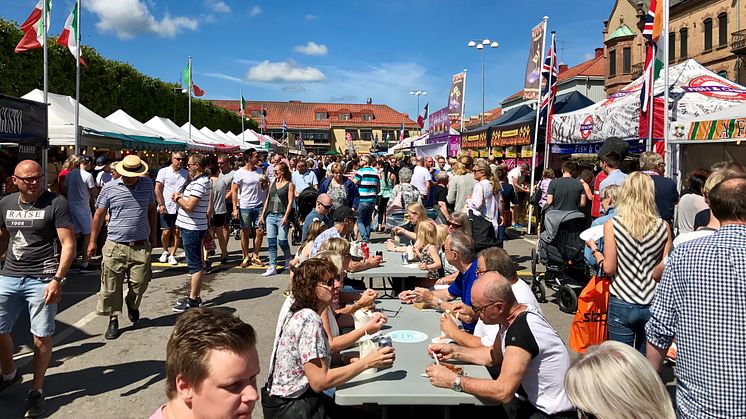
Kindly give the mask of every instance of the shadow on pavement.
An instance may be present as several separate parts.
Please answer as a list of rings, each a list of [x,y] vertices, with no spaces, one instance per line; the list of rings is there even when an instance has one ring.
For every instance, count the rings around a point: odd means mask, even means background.
[[[217,306],[237,301],[258,298],[266,296],[277,290],[277,287],[261,287],[257,288],[252,288],[225,292],[213,298],[208,302],[210,306]]]

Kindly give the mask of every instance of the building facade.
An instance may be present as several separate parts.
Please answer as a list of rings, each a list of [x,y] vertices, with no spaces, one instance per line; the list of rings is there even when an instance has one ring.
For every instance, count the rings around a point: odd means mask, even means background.
[[[295,147],[302,138],[305,149],[321,155],[335,149],[339,154],[346,150],[362,153],[373,152],[377,145],[382,150],[397,143],[404,127],[404,137],[416,136],[420,134],[420,128],[415,122],[409,119],[408,114],[398,112],[387,105],[367,103],[361,104],[317,103],[296,101],[282,102],[274,102],[246,101],[246,117],[256,120],[261,129],[263,109],[266,128],[263,133],[279,140],[286,141],[289,146]],[[239,100],[212,100],[213,104],[238,113],[240,108]]]
[[[739,0],[671,0],[669,22],[669,63],[674,64],[690,59],[694,59],[715,73],[740,84],[746,84],[746,10],[746,4]],[[645,46],[642,30],[643,21],[648,9],[649,1],[642,2],[635,0],[617,0],[608,19],[604,23],[604,45],[607,65],[605,86],[607,95],[615,93],[638,77],[642,75],[645,57]]]

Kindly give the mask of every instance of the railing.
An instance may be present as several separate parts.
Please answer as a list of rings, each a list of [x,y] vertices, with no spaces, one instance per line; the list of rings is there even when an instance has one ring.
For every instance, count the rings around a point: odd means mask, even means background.
[[[746,54],[746,29],[732,33],[732,37],[731,48],[732,52],[736,54]]]
[[[642,75],[644,71],[644,63],[643,62],[632,65],[630,74],[633,80],[634,79],[635,79]]]

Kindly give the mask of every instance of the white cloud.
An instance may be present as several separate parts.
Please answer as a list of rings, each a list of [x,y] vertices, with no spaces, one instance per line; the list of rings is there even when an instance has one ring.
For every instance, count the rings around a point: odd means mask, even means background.
[[[305,20],[308,21],[314,21],[318,19],[318,16],[310,14],[309,14],[305,16]]]
[[[229,13],[231,10],[229,6],[225,2],[221,0],[204,0],[204,6],[209,9],[213,12],[218,13]]]
[[[254,5],[251,9],[249,14],[251,15],[249,16],[255,16],[259,15],[262,11],[262,10],[261,6],[257,5]]]
[[[327,47],[323,44],[317,44],[313,41],[309,41],[306,45],[299,45],[294,48],[295,51],[301,53],[305,55],[309,55],[322,56],[326,55],[328,51]]]
[[[240,78],[228,75],[221,73],[200,73],[208,77],[210,77],[240,83],[244,81]]]
[[[151,13],[146,4],[140,0],[86,0],[86,7],[98,16],[99,20],[96,24],[97,29],[102,32],[112,31],[121,39],[128,39],[144,33],[154,33],[163,37],[173,37],[182,30],[196,30],[198,26],[198,20],[181,16],[171,16],[167,11],[161,20],[157,20]]]
[[[306,91],[306,89],[302,86],[286,86],[282,88],[282,91],[288,93],[301,93]]]
[[[312,67],[301,67],[296,63],[292,61],[284,62],[272,62],[265,60],[254,66],[249,69],[246,75],[247,81],[270,82],[318,82],[326,79],[325,75],[319,69]]]

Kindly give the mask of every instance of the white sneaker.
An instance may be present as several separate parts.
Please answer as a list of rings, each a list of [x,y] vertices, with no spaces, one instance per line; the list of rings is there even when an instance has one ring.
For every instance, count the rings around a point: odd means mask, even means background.
[[[163,252],[160,257],[159,260],[160,263],[165,263],[168,261],[169,253],[167,252]]]
[[[264,277],[275,275],[277,274],[277,271],[275,267],[269,267],[265,272],[260,275]]]
[[[176,258],[172,255],[171,255],[169,256],[168,257],[168,263],[173,266],[174,266],[178,265],[178,262]]]

